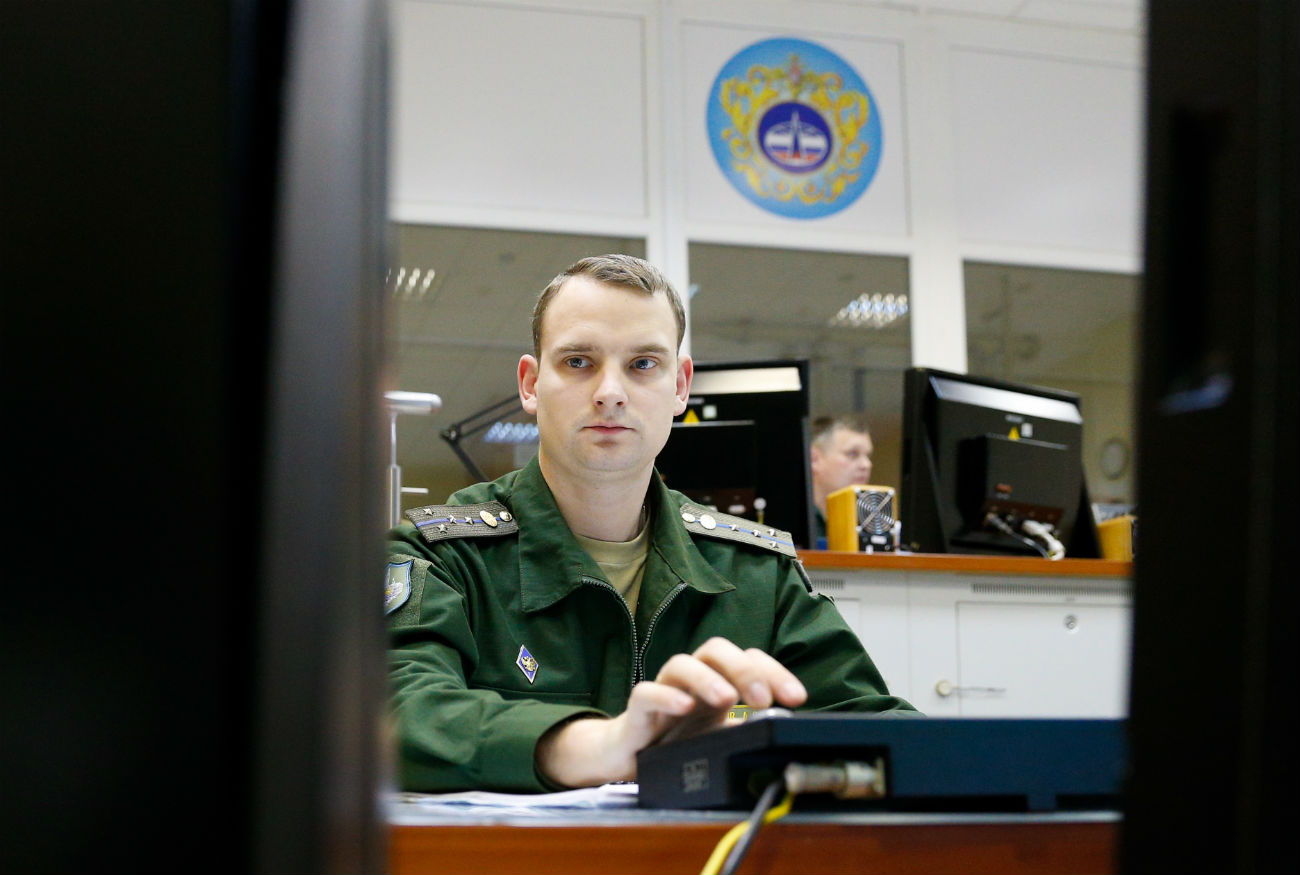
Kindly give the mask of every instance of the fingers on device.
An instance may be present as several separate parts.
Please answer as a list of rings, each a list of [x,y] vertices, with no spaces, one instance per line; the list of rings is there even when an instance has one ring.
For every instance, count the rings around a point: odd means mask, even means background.
[[[827,497],[827,549],[835,551],[868,552],[889,552],[895,550],[897,528],[895,492],[894,487],[854,484],[832,492]]]

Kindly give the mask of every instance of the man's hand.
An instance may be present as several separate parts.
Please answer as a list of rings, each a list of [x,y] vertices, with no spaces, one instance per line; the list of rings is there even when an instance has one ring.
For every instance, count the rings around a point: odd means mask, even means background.
[[[593,786],[613,781],[636,779],[636,752],[663,740],[690,735],[725,724],[728,710],[741,702],[757,709],[776,705],[795,707],[807,700],[806,690],[797,678],[768,654],[756,649],[742,650],[726,639],[715,637],[704,643],[692,655],[678,654],[669,659],[653,681],[645,681],[633,687],[626,710],[614,719],[579,719],[559,726],[542,737],[536,750],[539,770],[553,781],[570,787]]]

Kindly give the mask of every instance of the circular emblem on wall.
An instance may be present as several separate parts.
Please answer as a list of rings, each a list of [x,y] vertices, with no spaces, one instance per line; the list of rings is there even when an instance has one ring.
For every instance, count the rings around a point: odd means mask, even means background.
[[[805,105],[791,101],[781,103],[767,110],[759,121],[758,138],[763,154],[777,167],[791,173],[811,172],[824,164],[829,154],[832,135],[828,125]],[[803,119],[799,117],[803,109]]]
[[[850,65],[832,51],[814,43],[792,37],[762,40],[741,50],[724,65],[715,80],[709,96],[707,126],[713,153],[723,174],[742,195],[765,210],[788,218],[809,219],[831,215],[854,203],[869,186],[878,168],[882,146],[882,130],[877,105],[865,82]]]

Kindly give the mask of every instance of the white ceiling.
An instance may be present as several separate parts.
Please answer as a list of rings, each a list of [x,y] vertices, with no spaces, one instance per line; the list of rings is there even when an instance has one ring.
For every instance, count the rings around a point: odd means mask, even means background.
[[[899,10],[925,14],[961,16],[1091,29],[1138,34],[1144,30],[1146,0],[815,0],[815,2]],[[795,0],[795,2],[813,2],[813,0]]]

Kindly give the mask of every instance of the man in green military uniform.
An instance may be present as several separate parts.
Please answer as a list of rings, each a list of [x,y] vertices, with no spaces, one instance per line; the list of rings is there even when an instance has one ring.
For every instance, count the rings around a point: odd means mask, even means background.
[[[540,296],[533,317],[534,354],[521,357],[517,375],[522,406],[537,417],[540,450],[527,467],[452,495],[449,505],[414,509],[390,535],[386,604],[391,626],[391,669],[401,785],[407,790],[547,790],[635,779],[636,752],[665,739],[721,725],[737,704],[914,713],[908,703],[889,695],[879,673],[832,603],[811,590],[787,533],[704,509],[665,487],[652,466],[689,394],[693,364],[679,352],[685,324],[681,303],[662,273],[638,258],[614,255],[581,260],[556,277]]]

